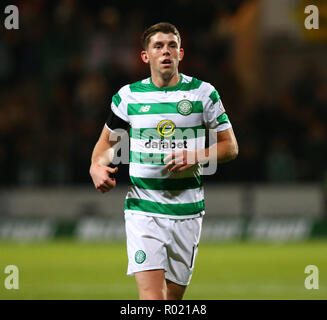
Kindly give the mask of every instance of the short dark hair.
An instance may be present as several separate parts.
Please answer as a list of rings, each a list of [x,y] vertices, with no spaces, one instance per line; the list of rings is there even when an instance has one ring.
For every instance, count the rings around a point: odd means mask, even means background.
[[[151,37],[155,34],[159,32],[166,33],[164,34],[171,33],[172,33],[177,36],[180,45],[181,39],[180,34],[176,27],[172,24],[167,22],[160,22],[147,28],[142,35],[141,39],[144,50],[147,50],[150,40]]]

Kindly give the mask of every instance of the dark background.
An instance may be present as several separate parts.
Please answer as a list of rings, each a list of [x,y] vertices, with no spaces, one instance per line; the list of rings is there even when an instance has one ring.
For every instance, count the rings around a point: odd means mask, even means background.
[[[234,129],[239,144],[240,154],[236,161],[221,166],[218,174],[206,177],[206,181],[220,183],[239,182],[280,183],[323,182],[326,175],[326,159],[327,88],[325,16],[320,15],[320,30],[304,31],[304,1],[299,1],[293,10],[294,16],[287,16],[288,22],[299,30],[295,33],[276,27],[283,24],[285,16],[277,14],[275,28],[265,27],[263,1],[240,0],[164,1],[49,1],[8,1],[19,8],[19,30],[6,30],[3,23],[5,3],[1,4],[0,54],[0,186],[53,186],[90,184],[89,168],[91,153],[107,117],[112,95],[121,87],[149,76],[149,68],[140,61],[140,38],[144,29],[157,22],[166,21],[174,23],[181,33],[185,57],[180,66],[181,72],[211,83],[219,92]],[[128,165],[120,165],[119,181],[128,182]]]

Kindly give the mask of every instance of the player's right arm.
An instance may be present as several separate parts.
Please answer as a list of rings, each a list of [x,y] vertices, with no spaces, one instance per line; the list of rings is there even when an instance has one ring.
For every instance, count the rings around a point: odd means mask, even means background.
[[[111,109],[110,109],[108,118],[100,136],[95,146],[92,154],[90,170],[89,171],[96,189],[103,193],[109,191],[116,186],[116,179],[108,175],[117,173],[118,168],[112,168],[107,166],[112,162],[114,155],[114,147],[116,143],[120,141],[121,136],[116,129],[122,129],[126,130],[129,126],[129,119],[127,113],[127,106],[125,99],[129,91],[129,87],[127,84],[117,92],[112,98]]]
[[[114,144],[118,141],[110,141],[110,131],[105,125],[95,146],[92,154],[90,170],[90,174],[92,178],[95,188],[101,192],[104,193],[109,191],[116,186],[116,182],[115,178],[110,177],[109,174],[114,174],[118,171],[118,167],[112,168],[107,166],[111,163],[114,152],[113,151]]]

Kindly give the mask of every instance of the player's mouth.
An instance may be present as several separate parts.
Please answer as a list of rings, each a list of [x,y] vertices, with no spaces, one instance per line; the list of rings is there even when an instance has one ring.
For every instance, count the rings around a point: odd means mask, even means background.
[[[170,66],[172,63],[173,62],[169,59],[165,59],[160,63],[165,66]]]

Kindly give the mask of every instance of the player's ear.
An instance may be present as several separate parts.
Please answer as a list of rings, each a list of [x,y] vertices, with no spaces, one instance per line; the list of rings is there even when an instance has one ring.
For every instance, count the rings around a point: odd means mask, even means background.
[[[179,53],[179,61],[181,61],[183,59],[184,55],[184,49],[182,48],[180,48]]]
[[[145,63],[149,63],[149,59],[147,51],[143,50],[141,53],[141,57],[143,62]]]

